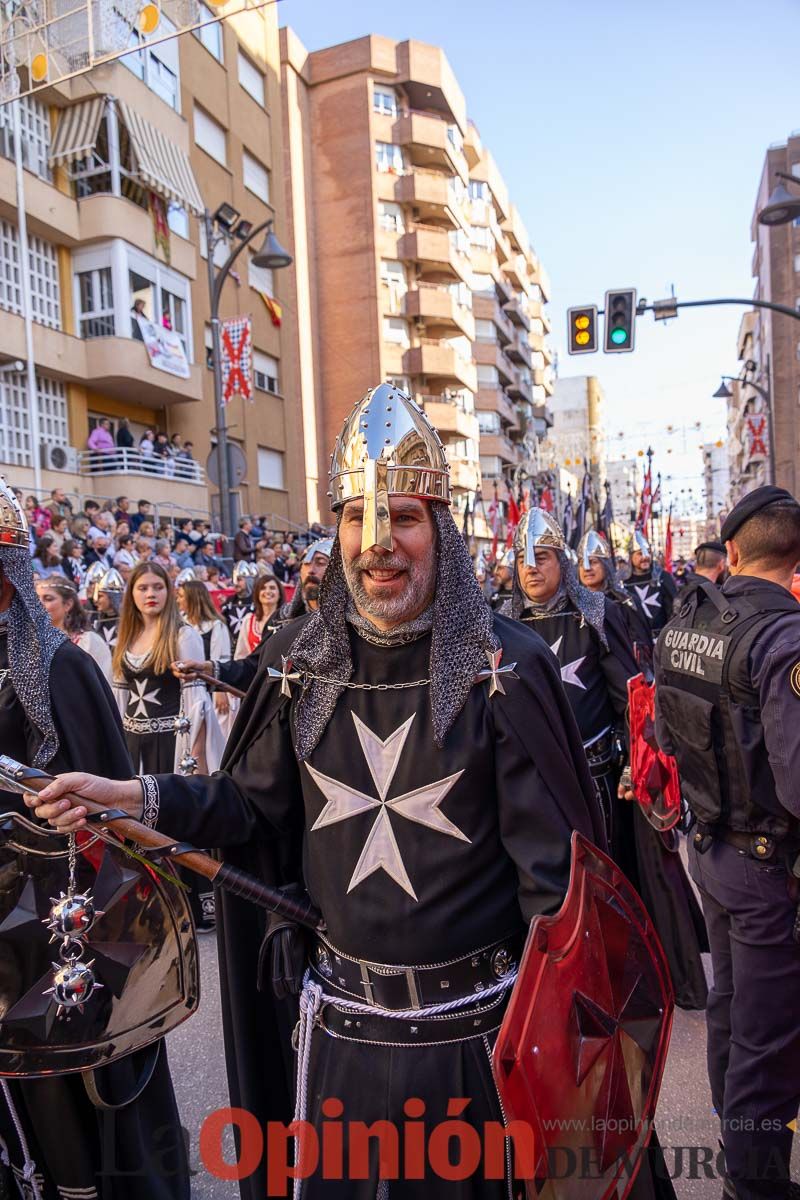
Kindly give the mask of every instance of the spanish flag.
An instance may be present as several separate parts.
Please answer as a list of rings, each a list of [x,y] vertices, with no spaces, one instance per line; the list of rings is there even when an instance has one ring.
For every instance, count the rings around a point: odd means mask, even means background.
[[[282,307],[275,299],[265,292],[258,292],[262,300],[266,307],[273,325],[277,327],[281,326],[282,322]]]

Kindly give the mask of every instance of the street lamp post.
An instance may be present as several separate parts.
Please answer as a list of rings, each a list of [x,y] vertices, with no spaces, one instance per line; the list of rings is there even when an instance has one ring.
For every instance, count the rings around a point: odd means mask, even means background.
[[[261,233],[265,234],[263,245],[252,259],[253,264],[275,270],[290,266],[293,259],[280,244],[273,231],[274,218],[270,218],[255,227],[241,218],[239,213],[229,204],[221,204],[214,214],[206,209],[203,219],[206,244],[212,344],[212,353],[220,503],[220,516],[223,534],[228,538],[233,536],[236,522],[234,513],[228,445],[226,408],[223,393],[222,370],[222,342],[219,312],[222,290],[235,262],[244,249]],[[233,239],[238,240],[218,270],[214,263],[215,249],[222,242],[228,243]]]
[[[769,384],[769,366],[766,381],[767,386],[763,386],[748,376],[746,370],[744,376],[736,376],[722,375],[720,386],[714,394],[712,398],[730,399],[733,395],[732,391],[725,385],[729,380],[751,388],[764,400],[767,423],[767,433],[769,445],[769,453],[767,457],[767,482],[773,485],[775,481],[775,467],[771,395]]]

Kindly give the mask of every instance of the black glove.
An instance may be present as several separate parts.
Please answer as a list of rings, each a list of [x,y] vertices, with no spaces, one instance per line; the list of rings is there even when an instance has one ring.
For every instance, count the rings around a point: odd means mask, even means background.
[[[290,995],[298,995],[302,988],[303,977],[308,960],[307,931],[292,921],[273,913],[269,913],[266,931],[260,948],[257,972],[258,991],[264,991],[268,981],[276,997],[280,999]],[[294,899],[301,899],[304,895],[303,885],[294,883],[282,887],[280,891]]]

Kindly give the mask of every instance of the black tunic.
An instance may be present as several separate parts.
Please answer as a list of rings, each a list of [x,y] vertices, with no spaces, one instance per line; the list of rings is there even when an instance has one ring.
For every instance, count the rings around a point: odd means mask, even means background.
[[[56,1186],[81,1190],[82,1200],[92,1200],[93,1194],[113,1200],[189,1200],[189,1178],[165,1047],[162,1043],[153,1077],[135,1101],[115,1111],[100,1111],[90,1103],[80,1075],[10,1082],[14,1101],[22,1120],[37,1169],[44,1175],[44,1200],[56,1200]],[[53,773],[83,769],[110,778],[130,778],[132,770],[116,708],[109,686],[90,656],[68,641],[55,652],[50,669],[51,706],[61,745],[47,769]],[[39,732],[29,723],[8,676],[0,686],[0,747],[17,759],[30,764],[42,739]],[[124,1102],[134,1091],[134,1084],[149,1051],[139,1052],[96,1072],[101,1095]],[[7,1141],[14,1167],[21,1167],[21,1155],[5,1104],[0,1097],[0,1135]],[[19,795],[0,791],[0,809],[28,812]],[[0,678],[8,665],[7,638],[0,634]],[[169,1177],[160,1175],[152,1159],[162,1151]]]
[[[653,570],[641,574],[633,573],[624,583],[625,588],[640,605],[650,626],[652,638],[655,639],[671,616],[677,589],[672,576],[666,571],[661,571],[655,578]]]
[[[94,631],[103,638],[107,646],[112,650],[116,645],[118,637],[119,618],[116,614],[112,616],[100,616],[93,623],[92,627]]]
[[[434,745],[427,686],[385,692],[347,688],[308,763],[299,764],[292,746],[296,685],[290,702],[265,672],[290,648],[298,629],[281,629],[262,650],[261,667],[239,714],[222,770],[209,778],[160,776],[160,828],[202,844],[225,846],[225,858],[284,882],[296,877],[302,860],[304,882],[324,914],[332,943],[351,954],[383,963],[431,964],[459,956],[524,926],[534,914],[558,909],[568,884],[570,835],[575,828],[603,846],[602,822],[575,725],[552,658],[540,638],[518,623],[494,617],[506,662],[516,661],[519,680],[506,682],[506,693],[489,699],[487,683],[475,685],[440,750]],[[259,913],[225,897],[221,966],[231,1102],[253,1111],[259,1120],[289,1118],[290,1093],[281,1064],[280,1009],[267,993],[255,997],[257,955],[263,924]],[[381,1047],[348,1049],[348,1043],[318,1038],[311,1070],[359,1113],[399,1116],[406,1083],[437,1108],[440,1094],[476,1094],[474,1120],[498,1115],[487,1060],[479,1042],[431,1052],[408,1046],[396,1074]],[[375,647],[350,630],[355,684],[423,681],[429,674],[430,635],[396,648]],[[264,1196],[264,1176],[257,1171],[243,1187],[245,1197]],[[484,1182],[458,1195],[500,1196]],[[318,1088],[310,1098],[312,1120],[322,1094]],[[371,1076],[361,1070],[368,1055],[374,1067]],[[352,1183],[349,1198],[363,1195]]]
[[[245,617],[254,610],[252,603],[249,599],[236,596],[232,597],[221,606],[221,615],[226,622],[230,631],[232,644],[234,650],[240,629]]]

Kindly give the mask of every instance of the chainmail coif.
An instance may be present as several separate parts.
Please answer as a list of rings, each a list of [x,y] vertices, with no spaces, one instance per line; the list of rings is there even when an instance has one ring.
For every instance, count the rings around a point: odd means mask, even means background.
[[[607,641],[604,630],[605,618],[605,598],[603,593],[596,593],[580,584],[576,566],[559,550],[558,554],[561,565],[561,586],[566,596],[589,624],[595,629],[603,644],[607,649]],[[515,559],[511,614],[518,621],[525,611],[531,609],[531,603],[523,591],[519,578],[517,564]]]
[[[64,633],[55,629],[36,594],[29,554],[25,548],[0,547],[0,562],[3,572],[15,588],[6,623],[10,674],[18,698],[29,721],[42,734],[42,741],[31,764],[42,769],[52,760],[59,748],[59,740],[51,709],[49,679],[51,663],[56,650],[68,639]]]
[[[431,502],[431,509],[437,529],[437,578],[434,602],[430,664],[431,716],[435,743],[440,748],[473,687],[478,672],[487,666],[487,652],[499,650],[500,644],[494,632],[492,615],[475,576],[472,561],[448,508],[443,503]],[[302,762],[316,747],[354,670],[346,617],[349,595],[345,577],[337,526],[330,562],[321,586],[319,610],[305,624],[288,653],[294,665],[309,675],[337,682],[327,683],[313,677],[297,703],[295,753]]]

